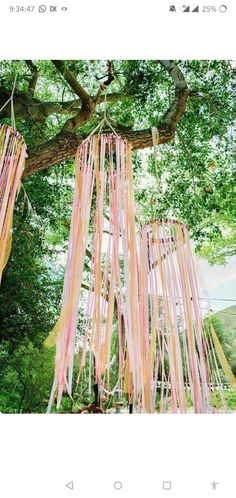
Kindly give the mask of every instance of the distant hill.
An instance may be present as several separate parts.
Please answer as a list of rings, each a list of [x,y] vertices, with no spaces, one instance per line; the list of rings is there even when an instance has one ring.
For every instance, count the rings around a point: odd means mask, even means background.
[[[224,309],[214,314],[213,316],[217,317],[221,322],[223,326],[225,332],[230,334],[231,336],[236,338],[236,305],[235,305]]]
[[[224,344],[222,344],[224,350],[235,375],[236,375],[236,305],[229,307],[224,309],[214,314],[213,317],[216,317],[221,323],[223,328],[224,334]]]

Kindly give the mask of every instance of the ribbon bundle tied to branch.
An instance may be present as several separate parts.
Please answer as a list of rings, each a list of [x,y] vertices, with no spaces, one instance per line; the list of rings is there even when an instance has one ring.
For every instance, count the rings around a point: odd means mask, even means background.
[[[1,280],[3,270],[7,262],[11,249],[13,212],[15,199],[20,183],[21,177],[23,172],[26,155],[26,145],[20,134],[10,127],[5,125],[0,125],[0,282]]]

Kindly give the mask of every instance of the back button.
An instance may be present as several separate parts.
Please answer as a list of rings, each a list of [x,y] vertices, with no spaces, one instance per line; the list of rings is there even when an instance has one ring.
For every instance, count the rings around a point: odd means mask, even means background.
[[[74,482],[72,481],[70,482],[65,485],[68,489],[73,490],[74,490]]]

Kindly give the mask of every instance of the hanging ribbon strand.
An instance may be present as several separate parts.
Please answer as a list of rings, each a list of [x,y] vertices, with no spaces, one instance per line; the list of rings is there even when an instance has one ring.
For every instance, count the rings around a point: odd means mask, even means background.
[[[109,390],[109,379],[111,348],[115,310],[117,313],[119,341],[119,382],[121,386],[124,367],[124,355],[129,363],[129,369],[132,374],[133,393],[136,401],[141,388],[141,364],[137,315],[138,300],[137,279],[137,254],[135,232],[135,210],[130,146],[117,135],[92,135],[80,147],[76,156],[75,167],[76,180],[68,255],[66,270],[61,314],[58,322],[46,342],[49,346],[55,342],[57,346],[55,376],[48,410],[50,410],[56,395],[58,408],[65,388],[71,396],[72,390],[73,366],[77,332],[78,312],[86,248],[88,240],[88,232],[91,215],[92,198],[95,194],[95,210],[92,216],[94,227],[92,246],[92,263],[86,309],[86,323],[79,375],[84,366],[88,347],[90,351],[90,363],[94,361],[94,381],[101,388]],[[121,281],[120,260],[121,250],[123,254],[124,266],[124,285]],[[108,236],[104,232],[104,227],[108,232]]]
[[[75,186],[68,253],[67,260],[60,318],[45,343],[48,347],[56,343],[56,361],[55,376],[49,406],[49,411],[55,396],[57,393],[57,403],[60,407],[60,402],[65,386],[70,396],[72,391],[72,382],[76,335],[78,319],[78,310],[81,287],[88,234],[89,223],[94,181],[94,159],[97,155],[98,140],[94,140],[90,143],[83,143],[78,152],[75,161]]]
[[[92,379],[95,386],[96,398],[98,402],[102,395],[112,393],[116,385],[120,396],[126,396],[129,404],[137,413],[154,413],[157,409],[161,412],[186,413],[190,408],[196,413],[214,413],[214,392],[219,392],[221,405],[227,410],[221,387],[221,375],[216,357],[216,340],[205,328],[200,309],[198,289],[188,231],[185,225],[174,220],[156,221],[144,225],[137,236],[135,221],[135,206],[131,151],[131,146],[115,134],[91,134],[78,149],[75,161],[75,186],[69,244],[60,317],[56,325],[46,341],[48,346],[56,344],[55,374],[48,409],[49,413],[56,398],[58,409],[65,390],[72,396],[74,361],[75,354],[79,351],[77,385],[86,366],[89,370],[88,387],[91,394]],[[88,246],[92,248],[87,293],[82,290],[84,267]],[[82,330],[77,333],[79,311],[85,315]],[[111,376],[114,353],[118,363],[114,380]],[[91,234],[89,226],[94,226]]]
[[[149,365],[152,371],[147,371],[147,386],[154,382],[155,386],[149,397],[155,402],[155,393],[159,385],[160,407],[160,412],[186,413],[188,408],[188,401],[192,404],[194,413],[209,413],[215,411],[211,391],[212,386],[217,390],[222,391],[221,381],[211,337],[207,335],[204,325],[200,308],[199,295],[188,231],[185,225],[175,220],[157,221],[146,224],[142,229],[140,235],[140,255],[141,307],[143,326],[143,335],[146,346],[146,352],[149,356]],[[221,393],[221,399],[223,406],[226,411],[225,401]]]
[[[17,191],[19,187],[26,157],[26,145],[20,134],[11,127],[4,125],[0,125],[0,283],[1,281],[2,273],[10,255],[12,239],[12,228],[14,204]]]
[[[234,393],[236,394],[236,381],[235,377],[227,360],[219,340],[212,324],[211,325],[211,332],[213,341],[218,359],[222,369],[229,384]]]

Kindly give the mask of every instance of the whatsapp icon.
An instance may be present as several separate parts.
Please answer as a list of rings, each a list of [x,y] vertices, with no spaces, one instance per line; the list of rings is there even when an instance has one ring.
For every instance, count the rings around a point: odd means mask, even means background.
[[[40,5],[38,10],[39,10],[40,13],[42,13],[46,12],[47,8],[45,5]]]

